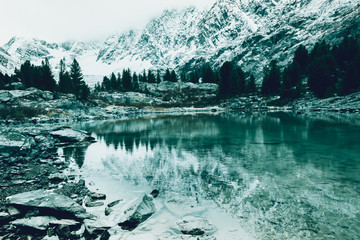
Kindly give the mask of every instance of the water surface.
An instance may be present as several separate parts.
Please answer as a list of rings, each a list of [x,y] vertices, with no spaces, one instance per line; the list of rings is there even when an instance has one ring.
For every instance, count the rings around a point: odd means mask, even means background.
[[[79,167],[107,171],[121,181],[125,181],[138,185],[144,185],[159,189],[164,194],[176,193],[199,202],[206,200],[214,201],[220,209],[230,214],[259,239],[360,239],[360,129],[358,125],[332,120],[325,120],[279,114],[256,116],[232,115],[227,114],[213,115],[154,116],[136,119],[90,123],[80,127],[94,134],[98,142],[86,148],[66,149],[66,156],[75,156]]]

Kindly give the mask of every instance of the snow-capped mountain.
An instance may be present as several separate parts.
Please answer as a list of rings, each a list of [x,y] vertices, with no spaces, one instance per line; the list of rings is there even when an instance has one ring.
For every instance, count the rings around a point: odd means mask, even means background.
[[[67,42],[59,44],[47,42],[35,39],[27,40],[20,38],[12,38],[3,48],[14,60],[15,66],[28,59],[38,64],[44,57],[49,57],[51,65],[56,68],[61,58],[65,57],[69,64],[75,56],[78,59],[85,75],[104,75],[127,68],[138,72],[144,69],[160,69],[171,68],[192,71],[208,61],[214,68],[220,67],[223,62],[228,60],[233,61],[239,65],[246,71],[252,72],[260,79],[263,67],[273,59],[277,59],[282,66],[286,64],[300,43],[311,48],[315,42],[321,39],[325,39],[331,42],[337,41],[346,35],[360,35],[360,4],[358,0],[218,0],[209,10],[201,10],[191,7],[181,10],[165,10],[161,16],[150,21],[142,31],[130,31],[126,33],[111,36],[102,43]]]

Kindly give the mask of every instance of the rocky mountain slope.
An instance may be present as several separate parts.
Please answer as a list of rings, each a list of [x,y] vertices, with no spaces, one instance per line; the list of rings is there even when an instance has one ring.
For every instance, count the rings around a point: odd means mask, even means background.
[[[8,74],[9,73],[13,70],[15,66],[13,60],[9,54],[2,48],[0,46],[0,72]]]
[[[316,41],[323,39],[334,43],[346,35],[360,35],[360,4],[358,0],[218,0],[210,9],[201,11],[191,7],[181,10],[165,10],[161,16],[150,21],[144,29],[111,36],[102,43],[91,43],[69,42],[58,44],[54,44],[35,39],[27,40],[20,38],[12,38],[3,48],[14,60],[15,64],[5,67],[10,69],[28,59],[38,63],[45,57],[50,58],[52,66],[56,68],[61,58],[65,57],[69,63],[75,57],[79,60],[85,75],[103,75],[129,67],[134,71],[140,71],[144,69],[158,69],[171,68],[184,70],[188,72],[200,67],[207,61],[216,69],[225,61],[231,60],[237,63],[246,71],[251,71],[260,80],[263,67],[273,59],[277,59],[282,66],[286,64],[299,44],[312,47]]]

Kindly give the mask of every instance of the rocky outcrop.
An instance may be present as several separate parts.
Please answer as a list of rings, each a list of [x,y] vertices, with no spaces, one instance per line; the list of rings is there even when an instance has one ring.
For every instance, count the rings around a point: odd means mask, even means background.
[[[17,101],[35,101],[39,102],[44,101],[49,101],[54,99],[53,93],[52,93],[48,91],[43,91],[36,88],[29,88],[25,90],[0,90],[0,103],[13,103]]]
[[[23,209],[33,209],[35,208],[41,211],[53,213],[55,215],[66,216],[81,220],[94,217],[92,215],[87,213],[85,209],[70,198],[65,196],[54,193],[50,191],[42,190],[34,190],[36,191],[27,192],[14,195],[7,198],[7,203],[18,208]]]
[[[63,143],[72,143],[88,141],[89,142],[93,142],[94,140],[94,138],[90,136],[85,132],[84,131],[76,130],[66,127],[61,127],[63,128],[55,129],[56,130],[50,132],[50,135],[59,140]]]
[[[153,202],[153,198],[145,194],[144,195],[140,197],[136,200],[133,202],[128,204],[121,212],[117,211],[112,212],[109,217],[115,217],[116,220],[115,220],[122,229],[131,231],[137,227],[140,224],[148,219],[151,215],[155,213],[156,209],[154,204]]]

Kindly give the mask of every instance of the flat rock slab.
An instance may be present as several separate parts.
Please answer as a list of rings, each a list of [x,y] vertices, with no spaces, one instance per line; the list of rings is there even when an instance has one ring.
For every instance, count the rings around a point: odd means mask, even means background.
[[[85,209],[80,205],[70,198],[63,195],[60,195],[49,191],[43,190],[37,190],[35,191],[27,192],[14,195],[7,198],[7,203],[10,205],[14,205],[27,207],[31,207],[51,210],[64,213],[64,214],[71,215],[78,219],[85,219],[94,217],[91,214],[87,213]]]
[[[16,220],[11,222],[12,225],[23,227],[28,227],[44,231],[51,225],[61,225],[72,226],[72,227],[76,226],[80,226],[80,223],[76,221],[68,219],[56,219],[55,217],[47,216],[37,216],[35,217],[19,219]]]
[[[76,130],[69,128],[62,128],[64,129],[60,129],[50,132],[50,133],[53,137],[58,139],[62,142],[66,142],[73,143],[87,141],[94,141],[94,138],[93,138],[87,134],[85,132]]]
[[[26,140],[26,136],[23,135],[17,132],[11,132],[5,131],[7,132],[0,132],[0,149],[3,148],[7,147],[20,148],[23,146]]]

